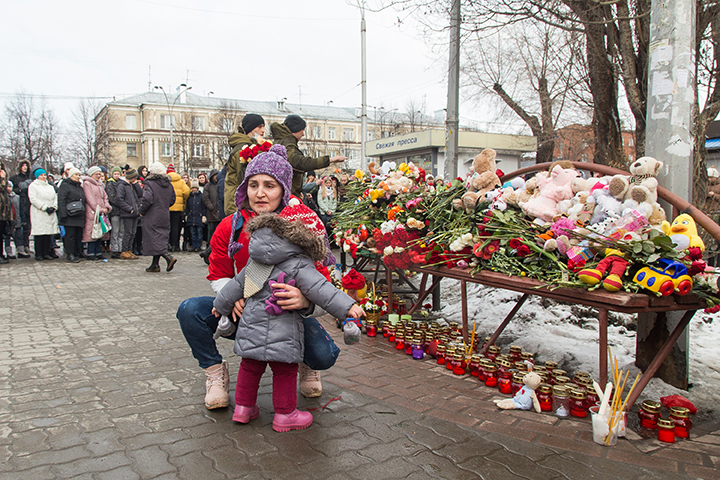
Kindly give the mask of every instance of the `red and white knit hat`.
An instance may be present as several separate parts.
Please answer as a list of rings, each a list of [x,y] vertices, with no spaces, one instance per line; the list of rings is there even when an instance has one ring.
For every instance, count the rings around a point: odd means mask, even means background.
[[[323,237],[327,234],[325,228],[321,220],[317,214],[308,207],[302,203],[297,198],[293,197],[289,201],[288,205],[281,212],[279,216],[291,222],[297,220],[301,220],[308,230],[320,237]]]
[[[176,172],[176,171],[173,164],[171,163],[170,163],[167,168],[166,173],[168,174],[172,172]]]

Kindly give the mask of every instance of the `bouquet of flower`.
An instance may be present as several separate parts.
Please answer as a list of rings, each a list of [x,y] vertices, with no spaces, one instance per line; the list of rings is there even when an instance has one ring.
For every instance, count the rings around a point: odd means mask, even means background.
[[[243,163],[247,163],[258,154],[262,152],[267,152],[273,146],[272,142],[265,140],[260,136],[258,144],[246,145],[240,150],[239,155],[240,161]]]

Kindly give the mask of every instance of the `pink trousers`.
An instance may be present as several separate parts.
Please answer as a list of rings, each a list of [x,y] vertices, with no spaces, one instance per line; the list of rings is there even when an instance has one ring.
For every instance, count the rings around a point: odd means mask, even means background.
[[[236,405],[249,407],[253,407],[257,402],[257,395],[261,378],[266,369],[268,363],[273,373],[273,389],[272,396],[275,413],[284,414],[292,413],[297,408],[297,382],[298,364],[278,362],[266,362],[243,358],[238,373],[235,396]]]

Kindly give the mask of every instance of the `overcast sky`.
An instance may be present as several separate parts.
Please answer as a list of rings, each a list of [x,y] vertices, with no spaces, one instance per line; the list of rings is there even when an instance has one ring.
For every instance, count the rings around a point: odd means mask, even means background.
[[[4,60],[0,75],[0,100],[4,102],[17,92],[49,96],[52,107],[64,121],[80,97],[126,95],[147,91],[149,83],[167,88],[188,82],[194,94],[256,100],[274,100],[287,97],[288,102],[320,105],[332,100],[334,106],[360,106],[360,12],[342,0],[316,0],[310,1],[268,0],[254,2],[217,0],[61,0],[1,0],[3,14],[0,18],[0,51]],[[397,25],[398,14],[390,11],[380,13],[366,12],[367,32],[368,115],[372,119],[374,106],[405,111],[409,100],[424,106],[426,115],[446,107],[446,80],[447,50],[433,52],[409,18]],[[461,106],[461,116],[473,118],[468,106]]]

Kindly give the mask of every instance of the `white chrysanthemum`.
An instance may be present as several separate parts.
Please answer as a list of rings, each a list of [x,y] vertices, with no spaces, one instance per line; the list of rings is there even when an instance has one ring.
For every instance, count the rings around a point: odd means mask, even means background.
[[[386,256],[392,255],[394,252],[394,250],[392,246],[388,246],[383,250],[383,254]]]

